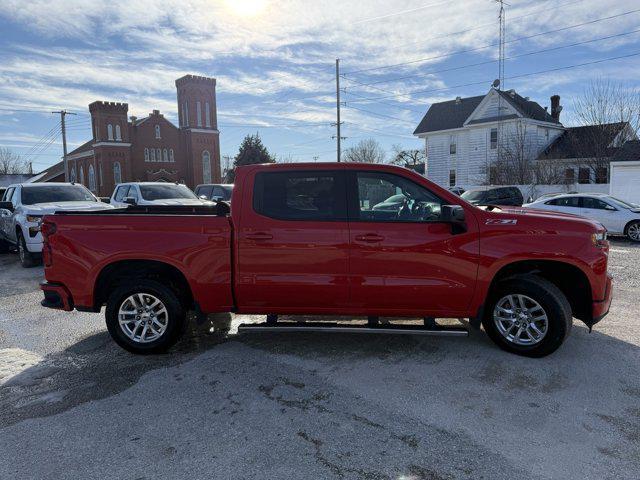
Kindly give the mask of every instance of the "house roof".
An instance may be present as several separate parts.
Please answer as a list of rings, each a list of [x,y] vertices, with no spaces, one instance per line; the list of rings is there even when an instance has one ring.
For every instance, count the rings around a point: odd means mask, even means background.
[[[91,139],[67,154],[67,156],[91,150],[93,148],[92,146],[95,140]]]
[[[416,129],[414,135],[431,132],[458,128],[462,128],[469,117],[487,95],[477,96],[436,103],[432,104]],[[514,91],[496,91],[523,116],[529,118],[540,121],[552,123],[559,123],[542,107],[536,102],[527,99],[521,96]],[[514,115],[483,119],[471,122],[473,124],[515,118]]]
[[[37,175],[29,179],[29,183],[43,182],[47,182],[52,179],[64,174],[64,165],[62,161],[47,168]]]
[[[618,134],[627,126],[625,122],[600,125],[593,125],[567,128],[539,157],[541,159],[561,159],[584,158],[607,156],[615,155],[617,148],[610,146]]]
[[[17,184],[22,183],[28,180],[34,176],[31,174],[0,174],[0,187],[4,187],[8,186],[12,184]]]
[[[414,132],[414,135],[431,132],[458,128],[462,127],[467,119],[485,97],[485,95],[471,97],[436,103],[432,104]]]
[[[513,90],[498,92],[520,113],[525,117],[544,122],[555,123],[561,123],[555,119],[542,107],[536,102],[523,97]]]
[[[613,158],[613,161],[640,161],[640,140],[628,140],[622,147],[618,149]]]

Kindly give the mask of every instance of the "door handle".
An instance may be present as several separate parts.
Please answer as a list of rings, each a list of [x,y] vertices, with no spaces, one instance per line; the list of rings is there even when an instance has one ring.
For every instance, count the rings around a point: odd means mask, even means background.
[[[245,238],[249,240],[260,241],[264,241],[273,239],[273,236],[270,234],[262,232],[247,234]]]
[[[364,235],[359,235],[355,237],[356,241],[371,243],[380,242],[384,240],[384,237],[380,236],[376,234],[368,234]]]

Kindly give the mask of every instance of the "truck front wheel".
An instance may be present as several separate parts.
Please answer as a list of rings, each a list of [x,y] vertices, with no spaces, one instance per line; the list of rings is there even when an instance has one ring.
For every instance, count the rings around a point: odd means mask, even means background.
[[[128,351],[139,354],[151,354],[164,352],[177,342],[184,330],[186,322],[186,313],[175,292],[166,286],[156,281],[143,279],[132,279],[131,281],[116,288],[107,300],[105,317],[107,329],[116,343]]]
[[[569,302],[561,290],[552,283],[534,274],[506,279],[498,283],[490,294],[482,323],[487,334],[500,348],[510,352],[529,357],[542,357],[550,354],[558,349],[570,332],[572,324],[572,312]]]

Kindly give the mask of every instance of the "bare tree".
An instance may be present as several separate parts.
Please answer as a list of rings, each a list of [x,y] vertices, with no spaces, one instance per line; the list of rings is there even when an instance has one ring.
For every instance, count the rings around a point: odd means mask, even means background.
[[[424,150],[420,149],[403,149],[401,145],[395,144],[392,148],[394,156],[390,163],[396,165],[412,167],[415,167],[426,162],[426,154]]]
[[[9,149],[8,148],[0,147],[0,174],[25,174],[29,172],[29,162],[23,161],[20,156]]]
[[[385,157],[385,152],[381,145],[374,139],[367,139],[365,140],[361,140],[356,146],[348,148],[344,153],[344,159],[349,162],[370,163],[384,163]]]
[[[513,130],[505,131],[499,141],[497,160],[490,166],[488,179],[490,184],[495,185],[507,185],[511,184],[520,185],[526,185],[535,183],[537,181],[535,176],[537,147],[534,140],[535,137],[527,131],[527,126],[521,122],[518,122]]]
[[[610,160],[616,149],[628,140],[637,138],[638,131],[640,127],[640,89],[605,79],[600,79],[591,82],[580,97],[575,100],[574,105],[575,115],[579,124],[584,127],[568,133],[567,139],[581,166],[589,167],[597,175],[608,170]]]

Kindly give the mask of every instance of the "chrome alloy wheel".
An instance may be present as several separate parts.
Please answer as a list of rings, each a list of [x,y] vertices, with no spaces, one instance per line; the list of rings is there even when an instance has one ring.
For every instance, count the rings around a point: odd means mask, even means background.
[[[630,225],[628,229],[627,233],[630,238],[635,241],[640,241],[640,223],[635,223],[631,225]]]
[[[138,293],[130,296],[125,299],[120,306],[118,314],[118,318],[120,327],[127,337],[137,343],[150,343],[160,338],[165,332],[167,328],[169,318],[167,309],[160,299],[150,294],[144,293]]]
[[[530,346],[539,343],[547,334],[549,323],[547,315],[544,309],[534,300],[527,296],[519,294],[506,295],[498,301],[494,309],[493,318],[496,328],[505,339],[514,344],[522,346]]]

